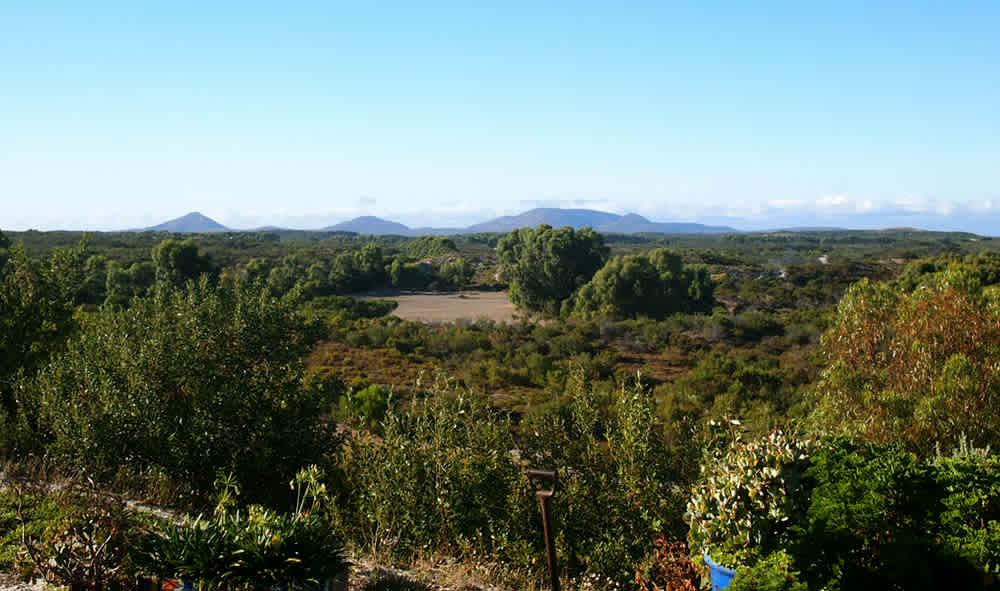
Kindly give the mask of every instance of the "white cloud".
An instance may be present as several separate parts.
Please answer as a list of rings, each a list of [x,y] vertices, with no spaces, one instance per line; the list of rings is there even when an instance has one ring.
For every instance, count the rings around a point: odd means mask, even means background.
[[[950,216],[956,212],[959,206],[955,203],[950,201],[945,201],[937,204],[935,210],[938,214],[946,216]]]
[[[808,203],[805,199],[775,199],[768,202],[768,206],[777,209],[800,209],[806,207]]]
[[[828,195],[820,197],[816,202],[817,206],[823,209],[838,209],[850,203],[851,200],[845,195]]]

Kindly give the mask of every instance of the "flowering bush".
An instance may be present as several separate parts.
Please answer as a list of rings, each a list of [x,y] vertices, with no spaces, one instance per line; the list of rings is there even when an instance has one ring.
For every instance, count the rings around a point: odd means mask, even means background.
[[[690,528],[688,536],[689,545],[696,554],[710,552],[717,561],[726,558],[736,564],[746,564],[787,542],[787,531],[793,517],[802,511],[802,498],[795,496],[802,486],[803,472],[816,445],[812,440],[795,438],[778,430],[760,439],[746,442],[735,439],[723,449],[711,448],[701,466],[701,479],[692,491],[685,516]]]

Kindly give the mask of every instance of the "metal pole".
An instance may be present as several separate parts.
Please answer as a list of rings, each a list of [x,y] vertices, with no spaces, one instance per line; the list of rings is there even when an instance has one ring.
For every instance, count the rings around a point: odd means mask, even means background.
[[[550,573],[552,591],[558,591],[560,590],[554,542],[554,535],[552,530],[549,509],[553,491],[549,490],[537,491],[536,494],[540,501],[542,515],[548,562],[548,566]]]
[[[550,479],[552,483],[552,488],[548,490],[535,490],[540,503],[547,554],[548,566],[550,573],[552,591],[559,591],[560,589],[554,541],[554,533],[552,529],[550,513],[550,505],[554,492],[557,475],[556,471],[529,469],[528,474],[530,479]]]

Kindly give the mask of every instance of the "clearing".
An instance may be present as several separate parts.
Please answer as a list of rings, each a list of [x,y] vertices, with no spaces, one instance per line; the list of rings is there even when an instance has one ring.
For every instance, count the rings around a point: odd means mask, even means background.
[[[514,320],[515,306],[508,300],[506,292],[479,291],[467,291],[458,293],[410,294],[402,294],[383,298],[397,301],[399,305],[392,314],[407,320],[432,323],[443,322],[453,322],[459,320],[470,320],[487,319],[499,322],[510,322]]]

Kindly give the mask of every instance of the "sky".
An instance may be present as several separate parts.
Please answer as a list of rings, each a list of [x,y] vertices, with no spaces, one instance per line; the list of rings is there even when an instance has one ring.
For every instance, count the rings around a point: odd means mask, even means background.
[[[145,227],[197,210],[230,227],[318,228],[361,215],[376,215],[414,226],[459,226],[540,206],[638,213],[656,221],[721,221],[745,230],[795,225],[867,227],[912,226],[1000,235],[1000,3],[992,2],[545,2],[225,2],[17,2],[0,0],[0,229],[110,230]]]

